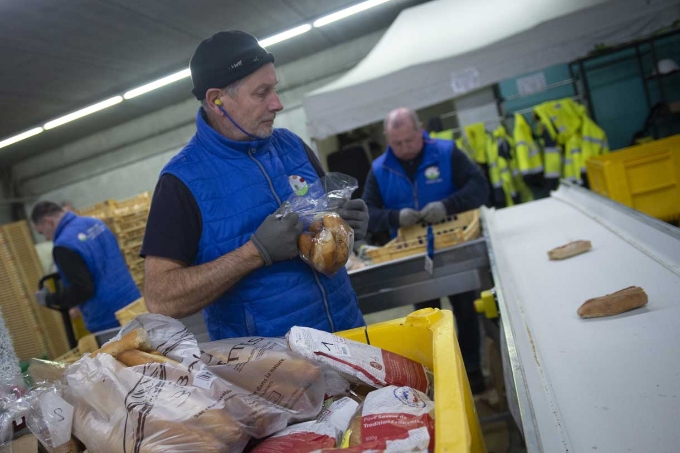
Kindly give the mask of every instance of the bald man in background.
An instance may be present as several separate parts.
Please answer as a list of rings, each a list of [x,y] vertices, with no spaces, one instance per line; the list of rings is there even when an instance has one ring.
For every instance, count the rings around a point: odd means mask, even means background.
[[[362,197],[368,206],[369,212],[368,231],[375,234],[385,230],[389,231],[391,237],[396,237],[398,228],[411,226],[421,221],[433,224],[443,221],[447,216],[478,208],[488,199],[489,190],[487,181],[480,168],[449,140],[431,139],[422,129],[422,125],[415,111],[408,108],[398,108],[389,113],[384,122],[384,131],[388,145],[387,150],[374,161],[367,177]],[[457,323],[459,343],[473,393],[484,392],[485,386],[481,369],[479,324],[474,307],[476,291],[450,296]],[[431,307],[440,308],[440,300],[434,300],[415,304],[416,309]]]

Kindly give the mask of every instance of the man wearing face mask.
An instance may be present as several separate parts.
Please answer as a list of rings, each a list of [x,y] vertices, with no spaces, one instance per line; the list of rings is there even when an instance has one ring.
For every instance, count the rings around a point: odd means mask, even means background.
[[[409,227],[421,221],[428,223],[438,223],[450,215],[480,207],[488,197],[489,189],[485,178],[479,167],[473,162],[449,140],[430,139],[422,130],[422,125],[414,110],[406,108],[398,108],[389,113],[384,122],[384,132],[389,146],[385,152],[374,161],[367,177],[362,198],[366,201],[369,211],[368,231],[375,233],[389,229],[391,237],[395,237],[399,227]],[[450,296],[457,324],[459,343],[472,389],[476,393],[485,389],[480,360],[480,335],[477,317],[473,304],[476,297],[475,291]],[[416,309],[431,307],[441,308],[439,299],[415,304]]]
[[[145,297],[149,311],[180,318],[202,310],[211,339],[247,336],[282,336],[294,325],[307,326],[328,331],[337,331],[365,325],[345,269],[331,277],[319,274],[298,258],[297,239],[303,227],[295,213],[280,218],[275,213],[300,181],[310,184],[324,174],[317,158],[298,136],[287,130],[274,128],[275,116],[284,108],[276,92],[277,77],[274,65],[274,56],[261,47],[253,36],[238,30],[218,33],[200,43],[190,62],[194,95],[201,104],[196,117],[197,132],[186,147],[169,162],[162,171],[153,197],[141,255],[145,257]],[[364,237],[368,219],[366,204],[361,199],[345,202],[338,212],[354,230],[356,239]]]
[[[139,298],[140,293],[131,276],[119,247],[115,236],[101,220],[79,216],[50,201],[42,201],[35,205],[31,214],[33,228],[48,240],[54,241],[53,258],[65,287],[52,295],[45,287],[36,293],[36,299],[41,305],[60,309],[79,310],[88,330],[92,333],[121,326],[115,316],[115,312]]]

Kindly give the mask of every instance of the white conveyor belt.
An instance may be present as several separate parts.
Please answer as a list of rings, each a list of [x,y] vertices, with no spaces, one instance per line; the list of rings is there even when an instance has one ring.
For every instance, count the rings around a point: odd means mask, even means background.
[[[578,187],[564,184],[551,198],[500,210],[484,210],[483,215],[501,315],[528,451],[561,452],[680,452],[680,231]],[[643,287],[649,297],[648,306],[616,316],[581,320],[575,311],[586,299],[614,292],[632,285]],[[594,248],[589,252],[563,261],[549,261],[546,251],[577,239],[591,240]]]

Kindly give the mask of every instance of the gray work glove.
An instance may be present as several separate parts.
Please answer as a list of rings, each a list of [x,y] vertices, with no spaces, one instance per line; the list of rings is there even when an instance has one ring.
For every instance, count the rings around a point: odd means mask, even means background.
[[[399,216],[399,223],[400,227],[409,227],[414,225],[421,220],[421,213],[412,209],[408,208],[400,209]]]
[[[295,258],[298,254],[298,237],[302,232],[303,226],[297,213],[290,213],[279,219],[277,214],[273,214],[267,217],[261,225],[251,237],[251,240],[262,256],[267,266],[271,265],[275,262]]]
[[[41,288],[40,290],[35,293],[35,296],[38,304],[42,306],[47,307],[51,294],[47,288]]]
[[[366,235],[369,217],[368,212],[368,208],[365,202],[360,199],[355,199],[353,200],[347,200],[342,203],[337,210],[338,215],[354,230],[354,240],[357,241],[364,239]]]
[[[431,224],[439,223],[445,219],[447,214],[446,212],[446,208],[443,202],[438,201],[436,202],[432,202],[427,204],[420,212],[423,220],[428,223]]]

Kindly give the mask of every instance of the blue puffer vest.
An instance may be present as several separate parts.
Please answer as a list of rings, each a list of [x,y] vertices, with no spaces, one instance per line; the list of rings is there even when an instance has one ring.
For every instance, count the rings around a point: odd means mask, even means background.
[[[453,143],[447,140],[431,139],[427,134],[423,134],[424,138],[423,157],[413,182],[409,178],[390,147],[372,163],[372,171],[378,183],[383,204],[386,209],[399,209],[408,208],[420,210],[428,203],[441,200],[455,193],[457,189],[453,182],[451,155]],[[396,236],[398,230],[394,229],[390,231],[393,238]]]
[[[121,326],[115,317],[115,312],[141,297],[140,293],[131,276],[121,253],[115,236],[102,221],[88,217],[80,217],[69,211],[62,218],[55,233],[54,247],[61,246],[76,252],[83,258],[94,281],[95,293],[93,297],[84,303],[79,305],[87,329],[92,333]],[[60,270],[58,270],[66,287],[71,285]]]
[[[173,174],[185,184],[196,199],[202,218],[202,231],[194,266],[207,263],[244,245],[268,215],[274,213],[293,192],[288,176],[298,175],[310,182],[317,180],[318,176],[308,159],[300,138],[286,129],[275,129],[271,138],[244,142],[232,141],[220,135],[208,125],[199,109],[196,119],[197,132],[186,147],[167,164],[160,174]],[[282,336],[294,325],[311,327],[327,331],[337,331],[365,325],[347,273],[344,269],[331,278],[315,272],[298,258],[258,269],[241,280],[204,310],[204,317],[212,340],[245,336]]]

